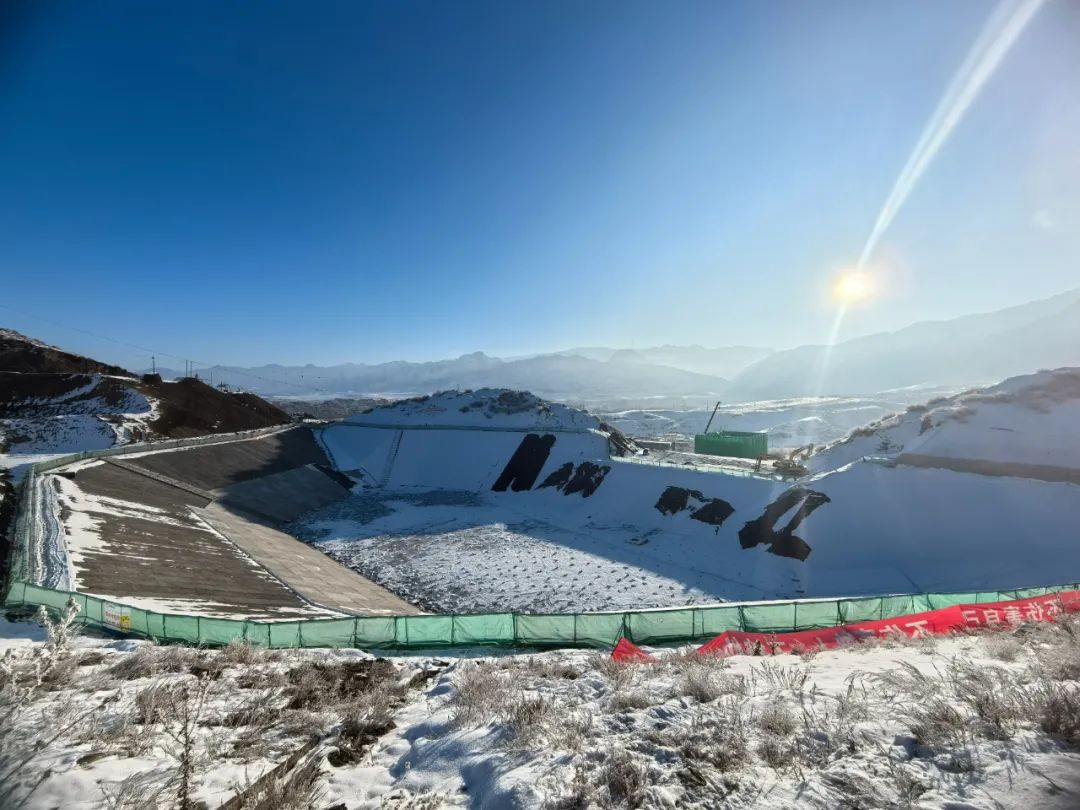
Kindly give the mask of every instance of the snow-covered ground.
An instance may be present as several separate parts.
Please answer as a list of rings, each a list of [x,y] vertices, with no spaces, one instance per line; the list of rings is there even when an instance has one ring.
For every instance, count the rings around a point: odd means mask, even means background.
[[[278,785],[264,786],[261,795],[276,810],[313,807],[542,809],[560,807],[757,809],[912,808],[927,810],[1061,810],[1080,806],[1080,633],[1070,622],[951,637],[877,642],[799,656],[702,658],[689,650],[657,650],[658,663],[615,664],[605,651],[503,655],[474,649],[470,659],[427,655],[377,659],[358,651],[263,651],[237,646],[218,651],[100,639],[42,642],[30,625],[0,622],[0,637],[31,636],[40,640],[12,639],[0,687],[0,802],[30,810],[171,807],[188,798],[214,808],[243,791],[253,807],[258,778],[280,765]]]
[[[317,511],[291,527],[292,533],[431,612],[500,612],[504,611],[563,612],[639,608],[715,602],[733,583],[666,556],[649,566],[641,563],[642,550],[656,531],[640,531],[634,527],[561,527],[555,518],[514,512],[502,501],[479,493],[446,491],[360,495]]]
[[[16,463],[24,457],[65,454],[101,449],[138,440],[150,434],[149,424],[158,416],[156,401],[125,384],[128,380],[99,374],[71,375],[72,385],[68,390],[49,396],[42,396],[4,402],[7,412],[18,412],[18,418],[0,418],[0,448]],[[5,466],[14,466],[9,460]]]

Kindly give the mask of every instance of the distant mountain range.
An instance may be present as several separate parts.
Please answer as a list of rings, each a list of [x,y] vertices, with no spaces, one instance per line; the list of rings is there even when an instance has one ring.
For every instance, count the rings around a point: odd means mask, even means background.
[[[864,395],[910,386],[977,385],[1044,368],[1080,364],[1080,289],[995,312],[942,321],[917,323],[900,330],[844,341],[831,348],[813,344],[779,352],[759,347],[660,346],[635,349],[580,347],[547,354],[502,359],[479,352],[441,361],[297,366],[221,367],[200,371],[200,375],[270,396],[286,397],[412,395],[447,389],[499,387],[526,389],[546,398],[579,402],[601,400],[644,400],[649,398],[714,397],[732,401],[825,395]],[[176,371],[160,369],[165,376],[179,376]]]
[[[1053,297],[989,313],[969,315],[951,320],[920,322],[895,332],[881,333],[841,342],[829,350],[826,346],[812,345],[771,353],[734,377],[726,393],[731,400],[748,400],[825,394],[862,395],[917,385],[987,384],[1040,369],[1080,365],[1080,290],[1073,290]]]
[[[513,360],[504,360],[477,352],[454,359],[420,363],[398,361],[372,365],[348,363],[329,367],[272,365],[248,368],[217,367],[199,372],[203,377],[256,391],[266,396],[300,396],[353,394],[394,396],[420,394],[449,389],[509,388],[529,390],[545,398],[574,401],[602,397],[642,397],[668,392],[689,396],[718,396],[727,386],[726,379],[672,367],[617,358],[603,361],[575,355],[552,354]],[[162,369],[164,376],[175,375],[174,370]]]

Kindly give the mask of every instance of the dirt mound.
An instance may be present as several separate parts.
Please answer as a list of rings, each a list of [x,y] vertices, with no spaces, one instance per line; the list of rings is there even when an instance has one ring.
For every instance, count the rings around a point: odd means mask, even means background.
[[[58,348],[8,329],[0,329],[0,371],[7,371],[27,373],[84,374],[93,373],[124,376],[132,376],[130,372],[120,367],[101,363],[92,359],[66,352]]]
[[[139,383],[133,386],[141,392],[157,401],[160,415],[150,425],[154,431],[164,436],[179,438],[208,434],[241,431],[288,423],[291,419],[287,413],[253,394],[222,391],[193,378],[186,378],[173,382],[165,382],[154,385]]]

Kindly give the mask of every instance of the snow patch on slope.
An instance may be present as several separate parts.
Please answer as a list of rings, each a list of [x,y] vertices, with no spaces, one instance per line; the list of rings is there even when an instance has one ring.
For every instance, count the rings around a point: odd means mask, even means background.
[[[429,396],[400,401],[346,419],[345,424],[370,424],[413,427],[436,426],[487,427],[546,430],[585,430],[599,428],[599,420],[585,412],[565,405],[546,401],[528,392],[499,389],[480,389],[473,391],[444,391]]]
[[[1080,468],[1080,368],[1063,368],[1015,377],[990,387],[928,402],[857,429],[843,439],[826,447],[809,459],[808,467],[818,471],[835,469],[868,456],[911,454],[956,459]]]

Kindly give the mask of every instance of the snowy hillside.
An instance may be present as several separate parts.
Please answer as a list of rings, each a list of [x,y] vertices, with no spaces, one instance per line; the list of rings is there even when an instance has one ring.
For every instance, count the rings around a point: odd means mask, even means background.
[[[8,623],[0,616],[0,652],[6,652],[7,723],[0,741],[0,783],[14,808],[84,810],[181,806],[230,807],[432,810],[439,808],[588,808],[812,810],[902,808],[929,810],[1075,810],[1080,799],[1080,718],[1077,677],[1080,654],[1074,620],[947,637],[885,639],[799,655],[703,657],[688,649],[654,651],[656,662],[622,664],[599,652],[557,650],[533,654],[376,656],[357,650],[268,650],[234,643],[221,650],[71,636],[52,625],[52,641],[33,623]],[[174,742],[184,728],[186,747]]]
[[[141,440],[153,434],[150,425],[158,416],[155,399],[131,387],[130,380],[98,374],[75,375],[0,374],[0,451],[17,456],[36,454],[69,453],[101,448]]]
[[[475,391],[446,391],[427,396],[395,402],[346,419],[345,423],[360,423],[384,425],[497,427],[521,429],[586,430],[599,428],[599,419],[562,404],[548,402],[529,392],[497,389],[480,389]]]
[[[755,401],[721,405],[710,429],[724,429],[744,431],[767,431],[770,448],[796,447],[833,441],[846,435],[852,430],[902,410],[909,405],[936,395],[940,389],[917,388],[889,391],[870,397],[812,397],[799,399]],[[687,410],[654,409],[644,410],[631,410],[599,414],[605,421],[632,438],[658,437],[692,439],[693,435],[703,432],[712,414],[712,407]]]
[[[809,464],[816,470],[831,470],[865,456],[882,455],[899,456],[903,459],[947,459],[988,462],[1004,471],[1017,470],[1019,465],[1080,469],[1080,368],[1066,368],[1015,377],[988,388],[909,407],[906,411],[861,428],[812,457]]]
[[[165,382],[157,375],[134,376],[120,368],[70,353],[10,330],[0,329],[0,466],[16,466],[41,455],[64,454],[165,437],[175,438],[260,428],[289,422],[288,414],[252,394],[220,390],[193,378]]]

